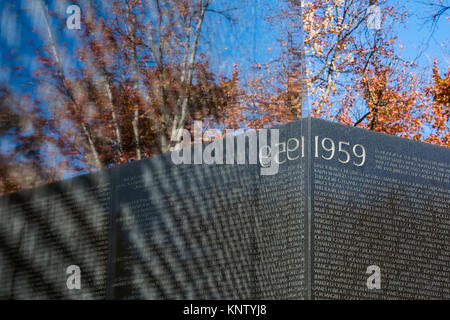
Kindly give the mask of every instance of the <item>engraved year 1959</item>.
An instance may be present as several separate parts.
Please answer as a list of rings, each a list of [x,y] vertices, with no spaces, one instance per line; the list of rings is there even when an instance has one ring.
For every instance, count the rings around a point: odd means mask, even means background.
[[[336,157],[339,162],[344,164],[351,163],[356,166],[363,166],[366,160],[366,151],[364,146],[360,144],[351,145],[351,143],[346,141],[338,141],[336,142],[332,139],[328,137],[324,137],[314,136],[314,155],[315,159],[320,157],[328,161]]]
[[[364,146],[360,144],[352,144],[347,141],[336,141],[328,137],[324,137],[314,136],[314,157],[319,158],[320,157],[328,161],[336,159],[341,163],[346,164],[350,163],[356,166],[363,166],[366,161],[366,150]],[[277,164],[283,164],[289,161],[296,160],[305,156],[305,140],[303,136],[299,139],[295,138],[290,138],[285,141],[280,142],[276,144],[276,151],[272,154],[273,151],[271,147],[267,145],[262,146],[259,153],[259,160],[262,166],[265,166],[263,160],[267,160],[272,156]]]

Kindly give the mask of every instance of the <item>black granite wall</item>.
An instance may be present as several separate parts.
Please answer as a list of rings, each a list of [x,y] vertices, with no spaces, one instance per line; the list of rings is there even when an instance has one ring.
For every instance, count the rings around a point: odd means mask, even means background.
[[[289,160],[282,151],[277,160],[284,163],[275,176],[262,176],[259,164],[227,165],[174,165],[169,154],[149,159],[69,180],[3,197],[0,204],[1,244],[0,276],[4,285],[0,290],[0,298],[52,298],[177,299],[181,298],[198,299],[240,298],[251,299],[298,299],[304,297],[305,216],[304,165],[300,141],[305,127],[298,122],[280,129],[280,142],[290,140]],[[82,277],[82,290],[67,290],[65,269],[72,264],[80,266]]]
[[[378,298],[450,298],[450,150],[443,148],[320,120],[308,118],[280,127],[279,151],[276,159],[281,164],[276,175],[261,175],[260,164],[175,165],[168,154],[10,195],[0,197],[0,298],[129,299],[229,299],[315,299],[338,298],[355,299]],[[81,290],[68,290],[66,268],[70,265],[79,265],[82,276]],[[368,266],[378,266],[381,276],[379,289],[368,289]]]
[[[312,210],[313,220],[312,254],[313,264],[311,278],[313,283],[312,298],[379,299],[397,298],[401,299],[450,298],[450,150],[445,148],[327,122],[312,118],[311,133],[312,149],[311,160]],[[379,266],[381,275],[381,288],[369,290],[366,283],[370,275],[366,273],[368,266]],[[364,164],[361,156],[363,147],[366,155]],[[335,145],[335,153],[332,158],[332,145],[330,138]],[[318,146],[316,154],[315,141]],[[345,152],[350,154],[349,160]]]

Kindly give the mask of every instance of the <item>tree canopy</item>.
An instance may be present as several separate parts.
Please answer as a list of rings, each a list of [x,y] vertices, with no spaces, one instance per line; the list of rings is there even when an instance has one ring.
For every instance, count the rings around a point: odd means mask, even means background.
[[[14,49],[14,39],[3,32],[2,67],[2,83],[0,87],[0,192],[11,192],[82,173],[141,159],[170,151],[173,146],[172,134],[181,128],[189,129],[194,120],[202,120],[205,126],[221,129],[260,128],[299,119],[309,107],[312,116],[412,139],[450,147],[450,70],[441,76],[436,63],[429,67],[433,76],[424,79],[416,62],[407,60],[399,54],[397,32],[409,18],[404,6],[394,1],[310,0],[304,2],[293,0],[280,1],[275,7],[267,1],[248,0],[239,2],[212,0],[145,0],[73,1],[81,10],[81,29],[67,30],[66,22],[68,15],[61,2],[40,0],[23,2],[5,1],[2,8],[3,15],[15,16],[14,24],[27,31],[19,50]],[[254,24],[253,34],[243,36],[242,47],[253,38],[270,38],[273,43],[253,49],[254,57],[241,57],[227,48],[231,29],[245,32]],[[380,28],[373,29],[367,24],[372,5],[377,5],[380,11]],[[262,22],[256,21],[255,4],[263,8]],[[227,61],[226,67],[221,67],[220,61]],[[231,26],[220,34],[225,25]]]

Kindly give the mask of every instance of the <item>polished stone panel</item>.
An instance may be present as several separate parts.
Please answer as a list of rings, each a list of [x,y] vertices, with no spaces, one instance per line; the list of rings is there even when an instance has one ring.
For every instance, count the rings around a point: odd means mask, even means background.
[[[9,195],[0,198],[0,298],[31,299],[97,299],[102,298],[125,299],[371,299],[450,298],[450,150],[444,148],[311,118],[307,118],[276,127],[280,134],[275,160],[280,164],[275,175],[261,175],[261,162],[254,164],[174,164],[170,154],[163,155]],[[81,268],[81,290],[68,290],[66,283],[69,276],[65,271],[72,264]],[[266,145],[260,140],[256,140],[258,152]],[[225,142],[224,155],[231,154]],[[380,277],[373,281],[375,267]],[[246,139],[246,156],[251,148]]]
[[[311,168],[313,230],[312,245],[312,298],[379,299],[397,298],[402,299],[450,298],[450,150],[445,148],[327,122],[322,120],[312,119],[311,139],[312,143]],[[366,274],[367,268],[372,265],[379,266],[381,275],[381,288],[369,290],[366,283],[371,273]]]

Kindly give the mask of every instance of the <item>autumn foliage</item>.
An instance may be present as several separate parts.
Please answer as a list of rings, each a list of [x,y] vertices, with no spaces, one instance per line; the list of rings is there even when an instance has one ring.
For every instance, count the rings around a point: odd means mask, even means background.
[[[83,10],[83,25],[76,40],[67,38],[64,12],[42,0],[35,0],[34,14],[39,16],[40,25],[31,28],[33,36],[29,40],[28,49],[33,61],[33,68],[22,62],[20,52],[11,50],[6,57],[9,71],[14,74],[14,80],[0,86],[0,134],[2,141],[0,152],[0,192],[11,192],[74,175],[145,158],[171,150],[174,144],[172,133],[181,128],[189,128],[194,120],[202,120],[207,126],[218,128],[260,128],[297,119],[306,114],[385,133],[450,147],[449,130],[450,71],[440,77],[436,63],[432,70],[432,79],[421,77],[414,62],[405,60],[398,54],[396,32],[407,18],[403,8],[376,1],[382,10],[382,29],[373,31],[367,28],[367,10],[372,1],[314,0],[304,1],[302,9],[299,1],[286,0],[277,8],[267,8],[266,21],[276,35],[277,48],[263,48],[271,58],[267,61],[254,63],[249,67],[234,63],[230,72],[217,72],[205,49],[216,40],[208,37],[209,29],[216,19],[224,19],[232,24],[248,18],[240,15],[238,5],[210,0],[110,0],[107,5],[96,1],[75,1]],[[215,42],[216,50],[221,54],[220,42]],[[253,5],[244,1],[240,5]]]
[[[429,120],[434,131],[430,136],[426,138],[427,142],[446,146],[450,146],[450,128],[449,124],[450,114],[450,67],[445,75],[441,77],[437,68],[436,61],[434,61],[433,72],[433,81],[431,85],[425,88],[428,95],[432,97],[433,101],[432,106],[432,115]]]

